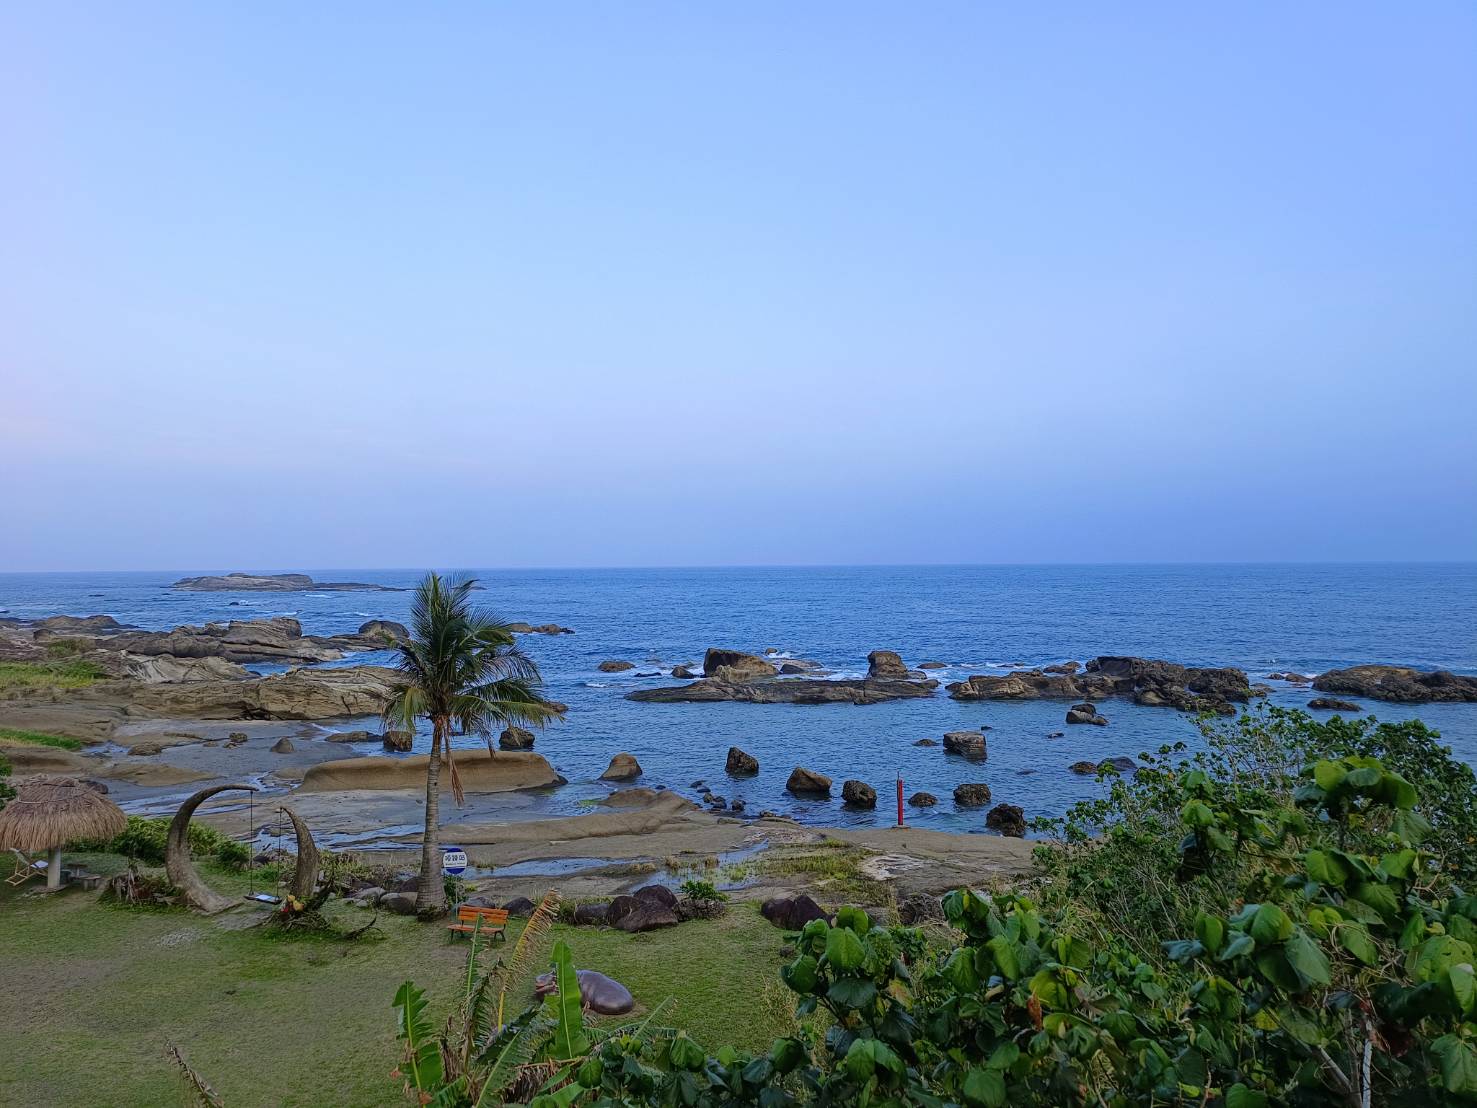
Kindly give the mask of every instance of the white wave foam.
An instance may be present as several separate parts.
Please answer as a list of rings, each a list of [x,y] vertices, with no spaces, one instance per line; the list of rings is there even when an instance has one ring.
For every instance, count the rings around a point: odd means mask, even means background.
[[[584,686],[590,688],[608,688],[612,686],[608,683],[596,682],[592,681],[584,682]]]

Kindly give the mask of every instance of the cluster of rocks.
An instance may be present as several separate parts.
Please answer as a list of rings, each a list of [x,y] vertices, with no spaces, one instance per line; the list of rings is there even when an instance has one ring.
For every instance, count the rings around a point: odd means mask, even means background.
[[[573,909],[572,922],[580,926],[610,926],[629,933],[638,933],[676,925],[683,921],[683,907],[677,896],[666,886],[652,884],[636,889],[631,895],[620,895],[608,901],[588,901],[577,904]]]
[[[1315,697],[1308,702],[1308,708],[1315,710],[1359,713],[1363,710],[1359,704],[1347,700],[1334,697]]]
[[[1429,672],[1394,665],[1363,665],[1325,672],[1313,680],[1312,688],[1321,692],[1361,696],[1383,701],[1406,703],[1448,702],[1477,702],[1477,677],[1456,675],[1444,670]]]
[[[938,684],[919,671],[908,670],[894,651],[873,651],[868,657],[868,676],[861,679],[828,680],[817,676],[819,667],[812,663],[788,659],[779,666],[760,656],[730,649],[710,648],[705,655],[702,677],[698,680],[685,666],[673,671],[673,676],[692,680],[689,684],[631,691],[626,698],[646,702],[703,702],[726,701],[807,704],[839,703],[870,704],[889,700],[932,696]]]
[[[1084,775],[1093,775],[1101,770],[1112,769],[1122,773],[1132,772],[1137,769],[1137,765],[1132,758],[1125,756],[1117,756],[1097,762],[1084,760],[1073,763],[1069,768],[1071,772]]]
[[[1001,675],[975,675],[947,686],[952,697],[962,700],[1020,699],[1068,699],[1086,701],[1111,697],[1129,697],[1139,705],[1172,707],[1189,711],[1212,710],[1226,714],[1235,713],[1231,703],[1248,701],[1254,692],[1244,671],[1230,667],[1188,667],[1166,661],[1123,656],[1100,656],[1089,661],[1084,672],[1068,671],[1068,664]]]
[[[554,623],[548,623],[536,625],[531,625],[525,622],[516,622],[506,625],[509,631],[519,634],[538,634],[553,635],[574,634],[574,629]]]
[[[144,631],[125,627],[108,615],[84,617],[56,616],[26,624],[12,623],[5,638],[6,656],[40,658],[58,643],[98,664],[115,676],[133,676],[127,663],[113,664],[108,655],[130,659],[167,658],[176,664],[191,660],[217,659],[229,665],[211,667],[198,675],[174,676],[165,679],[246,678],[252,676],[239,666],[250,663],[307,664],[339,660],[349,653],[388,649],[409,633],[402,624],[384,620],[367,620],[356,633],[333,636],[305,636],[299,621],[290,617],[183,625],[168,631]]]

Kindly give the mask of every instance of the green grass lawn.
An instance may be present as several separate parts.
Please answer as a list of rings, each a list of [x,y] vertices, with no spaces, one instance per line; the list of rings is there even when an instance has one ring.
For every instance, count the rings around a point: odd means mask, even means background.
[[[391,1000],[396,987],[408,977],[427,990],[438,1023],[450,1009],[465,958],[466,941],[448,942],[442,926],[381,914],[378,938],[359,942],[281,937],[258,929],[236,930],[184,911],[131,909],[98,904],[96,894],[68,891],[50,896],[24,896],[0,884],[0,985],[9,1014],[0,1041],[0,1103],[33,1105],[168,1105],[182,1103],[180,1081],[163,1052],[172,1041],[232,1108],[255,1105],[391,1105],[404,1102],[389,1073],[399,1059]],[[710,1050],[726,1042],[756,1051],[793,1026],[792,1009],[777,976],[783,937],[749,904],[735,904],[725,917],[639,935],[557,926],[552,935],[570,943],[578,967],[600,969],[628,985],[638,1002],[637,1014],[671,996],[666,1022],[685,1027]],[[345,925],[366,923],[368,913],[331,901],[332,919]],[[123,863],[117,856],[89,856],[93,869],[114,873]],[[242,887],[241,879],[208,872],[209,882],[223,891]]]
[[[40,732],[7,728],[0,728],[0,744],[14,743],[45,746],[74,751],[80,750],[83,745],[79,740]]]
[[[100,667],[84,660],[40,662],[0,662],[0,695],[15,695],[47,689],[75,689],[91,685],[106,675]]]

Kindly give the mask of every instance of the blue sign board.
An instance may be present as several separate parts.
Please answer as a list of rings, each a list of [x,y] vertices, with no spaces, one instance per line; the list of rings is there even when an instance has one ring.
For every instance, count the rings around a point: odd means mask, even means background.
[[[453,876],[460,876],[468,866],[468,859],[464,850],[458,846],[446,845],[443,848],[443,869],[446,874]]]

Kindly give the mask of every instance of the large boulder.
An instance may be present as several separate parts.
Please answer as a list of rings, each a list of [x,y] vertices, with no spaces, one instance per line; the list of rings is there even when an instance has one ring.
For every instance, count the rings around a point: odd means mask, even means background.
[[[703,667],[704,676],[724,683],[741,683],[776,676],[778,671],[773,664],[756,655],[734,650],[719,648],[710,648],[706,651]]]
[[[957,785],[953,793],[955,804],[960,807],[983,807],[991,802],[991,791],[988,784],[976,782]]]
[[[641,907],[642,902],[632,895],[619,895],[612,899],[606,907],[603,922],[616,927],[625,916]]]
[[[572,913],[573,923],[579,926],[603,926],[607,921],[608,904],[600,902],[584,902],[576,905]]]
[[[510,725],[502,731],[499,737],[499,748],[503,750],[530,750],[534,748],[535,737],[532,732],[515,725]]]
[[[122,625],[114,617],[107,615],[96,615],[81,617],[66,615],[57,615],[36,620],[32,625],[36,629],[70,632],[76,631],[105,633],[122,629]]]
[[[673,908],[647,900],[636,898],[636,907],[625,914],[613,925],[626,933],[639,933],[676,925],[681,922]]]
[[[943,747],[946,753],[959,755],[977,761],[987,759],[988,754],[985,736],[979,731],[959,731],[944,734]]]
[[[1447,702],[1477,702],[1477,677],[1456,675],[1447,671],[1422,671],[1409,667],[1386,665],[1363,665],[1325,672],[1313,680],[1312,685],[1316,691],[1361,696],[1384,701],[1406,703]]]
[[[910,676],[909,670],[897,653],[889,650],[875,650],[868,654],[868,678],[874,680],[907,680]]]
[[[806,797],[830,797],[832,778],[801,767],[795,767],[786,783],[786,790],[794,795]]]
[[[1109,721],[1099,713],[1095,705],[1089,702],[1085,702],[1073,706],[1066,714],[1065,722],[1069,724],[1083,724],[1106,725]]]
[[[758,759],[735,746],[730,746],[727,755],[725,769],[729,775],[738,776],[751,776],[758,773],[760,767]]]
[[[103,683],[83,692],[99,699],[120,698],[134,716],[181,719],[319,720],[378,715],[405,679],[398,671],[386,667],[362,666],[319,669],[297,669],[251,680],[219,680],[150,684],[141,683],[118,687],[116,683]]]
[[[843,782],[842,795],[845,805],[853,808],[872,809],[876,807],[877,797],[876,790],[866,783],[859,780],[852,779]]]
[[[774,925],[788,931],[798,931],[814,919],[827,919],[827,913],[807,894],[800,894],[793,897],[779,897],[766,900],[761,906],[761,914]]]
[[[1022,807],[1004,803],[996,805],[986,813],[986,827],[1009,837],[1023,837],[1026,831],[1026,823]]]
[[[416,896],[410,892],[392,892],[382,895],[377,902],[377,906],[386,911],[399,915],[410,916],[416,914]]]
[[[638,900],[672,908],[677,907],[678,899],[675,893],[668,887],[658,884],[650,884],[636,889],[632,895]]]
[[[617,781],[624,781],[633,780],[641,775],[642,769],[634,756],[624,751],[613,756],[607,768],[600,776],[600,780]]]
[[[296,748],[290,737],[282,736],[270,749],[272,753],[283,754],[295,752]]]

